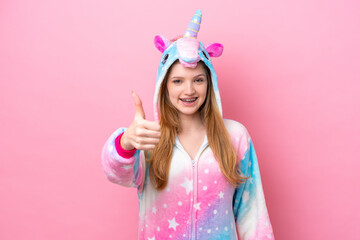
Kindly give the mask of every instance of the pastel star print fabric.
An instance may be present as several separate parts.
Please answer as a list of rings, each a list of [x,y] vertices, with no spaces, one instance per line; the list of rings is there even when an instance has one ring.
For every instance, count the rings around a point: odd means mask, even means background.
[[[143,151],[137,150],[133,156],[120,155],[115,141],[127,128],[120,128],[113,132],[104,145],[102,152],[102,165],[106,176],[110,181],[123,186],[137,188],[139,203],[139,229],[138,240],[162,240],[166,239],[189,240],[209,240],[255,240],[274,239],[273,231],[268,212],[263,191],[257,158],[252,140],[245,126],[235,120],[223,119],[234,147],[237,152],[239,170],[246,176],[250,177],[246,182],[237,188],[231,185],[222,174],[206,137],[195,158],[191,159],[177,137],[174,144],[168,183],[166,189],[162,191],[157,191],[150,182],[148,168]],[[171,43],[162,37],[163,42],[155,44],[163,53],[158,70],[154,99],[154,117],[158,119],[158,100],[159,88],[170,65],[182,56],[177,47],[177,41]],[[185,65],[194,64],[201,59],[211,71],[211,80],[219,109],[221,113],[221,104],[216,73],[211,63],[210,56],[217,56],[212,48],[210,55],[203,43],[198,42],[198,58],[192,57],[196,60],[183,59]],[[192,22],[197,24],[201,23],[201,12],[197,11]]]
[[[245,127],[240,123],[232,120],[224,119],[225,125],[230,133],[233,144],[239,156],[238,160],[239,168],[243,174],[250,177],[247,182],[238,188],[234,188],[221,173],[218,163],[208,145],[206,137],[195,159],[190,158],[177,138],[175,142],[174,152],[171,164],[169,181],[165,190],[161,192],[155,191],[148,177],[148,167],[145,162],[143,151],[137,151],[131,158],[124,158],[117,153],[115,145],[115,138],[123,132],[126,128],[120,128],[113,133],[105,144],[102,154],[102,162],[106,176],[112,182],[128,187],[136,187],[138,191],[139,205],[139,239],[143,240],[154,239],[238,239],[242,240],[269,239],[274,239],[273,233],[265,201],[257,159],[252,141]]]

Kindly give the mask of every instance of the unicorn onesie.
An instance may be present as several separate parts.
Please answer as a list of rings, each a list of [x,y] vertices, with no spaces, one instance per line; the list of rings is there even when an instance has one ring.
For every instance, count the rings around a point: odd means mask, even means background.
[[[150,182],[149,173],[149,163],[145,161],[144,151],[140,150],[127,151],[121,148],[120,141],[121,137],[126,128],[118,128],[107,140],[102,151],[102,165],[107,179],[114,183],[124,186],[137,188],[139,204],[139,216],[138,239],[143,240],[163,240],[167,239],[186,240],[253,240],[274,239],[272,227],[266,205],[257,158],[252,140],[247,130],[240,122],[224,119],[225,126],[229,133],[238,157],[237,162],[239,171],[250,179],[238,187],[231,185],[223,175],[216,159],[208,143],[206,136],[195,158],[192,160],[176,136],[171,162],[168,183],[165,189],[161,191],[157,191]],[[221,56],[224,47],[218,43],[204,45],[197,38],[202,15],[199,9],[193,17],[183,37],[172,42],[162,36],[156,36],[154,42],[156,47],[162,54],[158,69],[153,106],[155,120],[159,120],[159,92],[161,84],[170,66],[178,59],[183,66],[194,68],[199,61],[203,61],[210,70],[211,74],[211,79],[219,110],[222,115],[221,99],[218,88],[217,77],[210,58]]]

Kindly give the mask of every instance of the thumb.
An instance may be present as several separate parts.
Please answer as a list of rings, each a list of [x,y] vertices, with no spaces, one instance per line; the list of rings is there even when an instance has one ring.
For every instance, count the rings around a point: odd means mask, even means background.
[[[140,118],[145,119],[145,114],[142,104],[142,102],[138,95],[133,91],[132,90],[132,95],[135,105],[136,110],[135,115],[135,117],[142,117]]]

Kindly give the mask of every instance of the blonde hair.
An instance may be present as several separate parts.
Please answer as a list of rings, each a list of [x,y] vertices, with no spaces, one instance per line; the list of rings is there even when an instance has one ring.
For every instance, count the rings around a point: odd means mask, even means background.
[[[237,187],[249,178],[242,176],[237,165],[237,154],[231,142],[230,136],[225,126],[222,118],[220,114],[214,93],[212,84],[210,71],[202,61],[198,62],[203,66],[206,73],[207,81],[207,92],[205,101],[199,109],[201,118],[205,125],[209,145],[213,153],[219,164],[222,173],[231,185]],[[177,109],[171,103],[168,96],[167,87],[167,81],[171,67],[170,67],[160,87],[159,98],[160,121],[161,133],[160,141],[150,153],[145,156],[151,155],[147,160],[149,163],[149,175],[152,185],[158,190],[162,190],[166,187],[168,180],[173,149],[176,133],[181,132],[181,128]]]

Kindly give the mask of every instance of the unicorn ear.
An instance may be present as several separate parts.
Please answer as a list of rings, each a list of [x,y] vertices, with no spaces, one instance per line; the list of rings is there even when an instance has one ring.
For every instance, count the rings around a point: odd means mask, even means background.
[[[155,35],[154,42],[155,46],[162,54],[170,44],[170,40],[169,40],[166,38],[162,36],[157,35],[156,37]]]
[[[209,54],[210,57],[220,57],[222,55],[223,49],[223,45],[219,43],[212,43],[214,44],[209,44],[205,46],[206,49]]]

